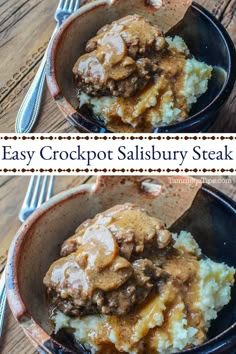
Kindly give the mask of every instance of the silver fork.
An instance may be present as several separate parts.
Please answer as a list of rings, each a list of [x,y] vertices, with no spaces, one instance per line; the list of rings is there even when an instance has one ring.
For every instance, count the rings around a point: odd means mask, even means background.
[[[32,176],[29,185],[22,207],[19,214],[19,218],[21,222],[24,222],[35,210],[52,196],[53,192],[54,180],[54,176],[44,176],[46,177],[38,176]],[[4,269],[2,276],[0,280],[0,339],[2,334],[5,312],[6,308],[6,297],[5,278],[6,274]]]
[[[43,93],[46,75],[46,62],[48,49],[46,51],[43,58],[37,73],[24,99],[17,115],[15,127],[16,133],[30,133],[38,117],[40,109]],[[80,7],[80,0],[60,0],[59,4],[55,13],[55,18],[57,25],[52,35],[51,39],[54,37],[57,31],[64,21],[74,12]]]

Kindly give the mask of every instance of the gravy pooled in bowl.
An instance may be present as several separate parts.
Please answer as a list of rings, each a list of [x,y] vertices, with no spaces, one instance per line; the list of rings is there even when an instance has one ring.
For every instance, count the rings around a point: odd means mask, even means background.
[[[73,70],[75,81],[78,88],[78,94],[81,109],[85,105],[90,108],[97,117],[102,120],[107,127],[113,131],[120,132],[130,131],[147,132],[158,126],[162,126],[182,121],[187,119],[192,106],[202,94],[207,91],[208,82],[212,74],[212,67],[198,61],[192,57],[183,39],[177,36],[173,38],[165,37],[161,30],[139,15],[130,15],[105,26],[99,30],[96,36],[88,41],[85,49],[87,53],[81,56],[75,64]]]
[[[145,210],[136,205],[127,203],[110,209],[81,224],[74,235],[64,242],[61,248],[61,258],[52,264],[44,279],[51,304],[51,318],[55,324],[55,334],[61,329],[72,332],[76,340],[93,353],[171,353],[202,344],[206,339],[211,320],[217,318],[217,312],[230,301],[230,288],[234,282],[235,270],[227,265],[216,263],[202,256],[201,251],[191,234],[183,232],[176,236],[169,232],[162,221],[149,215]]]

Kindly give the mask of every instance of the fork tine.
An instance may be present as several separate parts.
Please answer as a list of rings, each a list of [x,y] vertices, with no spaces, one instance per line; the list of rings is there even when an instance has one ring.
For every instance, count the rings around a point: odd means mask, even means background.
[[[6,268],[5,266],[4,270],[1,275],[0,280],[0,303],[1,305],[1,301],[4,291],[4,287],[6,275]]]
[[[1,298],[0,301],[1,299],[0,306],[0,315],[1,315],[4,308],[4,298],[6,295],[5,288],[3,285],[3,289],[1,294]],[[4,282],[5,284],[5,279]]]
[[[36,177],[37,176],[32,176],[30,180],[30,181],[26,194],[25,199],[24,199],[22,207],[26,207],[30,205],[30,201],[31,201],[34,189],[34,184]]]
[[[69,8],[69,12],[72,13],[74,9],[74,6],[75,0],[71,0],[70,3]]]
[[[45,176],[43,180],[42,187],[41,185],[41,190],[37,205],[38,207],[45,202],[46,198],[46,192],[47,188],[48,176]]]
[[[40,190],[40,185],[42,177],[43,176],[37,176],[37,180],[35,185],[33,197],[30,204],[31,207],[36,208],[38,203],[38,201]]]
[[[54,181],[54,176],[50,176],[49,184],[48,185],[48,189],[47,193],[46,200],[50,199],[53,193]]]
[[[70,0],[66,0],[64,6],[63,5],[63,10],[69,11],[67,10],[69,10]]]
[[[6,275],[6,268],[5,268],[1,276],[0,281],[0,291],[1,289],[0,298],[0,340],[2,335],[3,329],[4,319],[5,315],[6,299],[6,289],[5,285]]]
[[[0,314],[1,316],[4,309],[4,299],[6,295],[5,286],[4,286],[3,285],[2,297],[1,295],[0,310]],[[5,285],[5,278],[4,280],[4,285]]]
[[[73,12],[79,9],[80,7],[81,0],[80,2],[80,0],[76,0]]]
[[[57,9],[59,10],[63,9],[65,1],[66,0],[60,0],[59,5],[58,3],[58,8]]]
[[[0,338],[1,338],[3,330],[3,326],[5,314],[6,302],[7,301],[6,294],[5,286],[4,285],[4,290],[3,295],[1,299],[0,314]]]

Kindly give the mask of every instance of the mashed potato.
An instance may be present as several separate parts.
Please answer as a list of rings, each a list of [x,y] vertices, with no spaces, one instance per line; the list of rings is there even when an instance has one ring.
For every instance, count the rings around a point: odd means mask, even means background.
[[[167,81],[165,76],[160,76],[154,85],[149,86],[135,97],[128,98],[101,96],[103,97],[93,97],[88,95],[81,90],[78,95],[80,102],[80,108],[85,104],[91,107],[94,113],[109,127],[115,131],[119,131],[121,123],[124,131],[125,124],[135,131],[141,129],[144,131],[153,127],[165,126],[174,123],[184,121],[188,116],[193,104],[197,102],[198,98],[208,90],[208,83],[212,75],[212,67],[189,56],[190,52],[184,40],[178,36],[173,37],[175,38],[166,37],[169,49],[173,56],[160,62],[160,67],[168,76],[176,79],[172,83]]]
[[[206,338],[207,332],[212,320],[216,319],[218,313],[230,300],[231,287],[234,282],[235,269],[223,263],[217,263],[209,259],[199,259],[198,278],[196,284],[191,289],[195,294],[196,301],[192,305],[196,310],[196,314],[200,312],[202,316],[198,319],[201,323],[198,328],[193,327],[189,324],[186,309],[186,304],[176,290],[172,282],[168,282],[161,293],[150,300],[145,306],[141,306],[135,315],[129,314],[123,318],[115,316],[98,315],[84,316],[82,319],[65,316],[62,312],[58,311],[53,314],[52,318],[55,323],[55,332],[62,328],[69,329],[73,331],[75,338],[93,353],[114,353],[122,352],[132,354],[144,353],[143,345],[141,339],[145,337],[149,339],[148,344],[147,352],[164,354],[177,352],[192,346],[201,344]],[[197,257],[201,256],[201,250],[191,234],[183,231],[178,235],[173,235],[174,243],[174,247],[180,251]],[[113,343],[114,350],[108,351],[104,349],[107,344],[112,345]]]

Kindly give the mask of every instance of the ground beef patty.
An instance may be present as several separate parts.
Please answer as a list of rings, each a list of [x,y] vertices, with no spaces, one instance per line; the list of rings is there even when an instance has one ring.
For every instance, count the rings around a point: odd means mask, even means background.
[[[121,316],[129,313],[135,306],[143,303],[151,293],[157,292],[167,277],[166,273],[147,259],[141,259],[136,261],[132,264],[133,268],[133,275],[122,286],[117,289],[109,291],[103,291],[99,289],[94,290],[90,297],[84,297],[78,289],[72,293],[70,284],[65,280],[61,288],[61,292],[57,287],[57,291],[48,285],[48,292],[50,296],[52,304],[61,310],[64,314],[79,317],[86,315],[96,314],[115,315]]]
[[[47,290],[53,304],[67,315],[80,316],[91,314],[101,314],[124,315],[132,311],[134,307],[144,302],[151,293],[157,293],[160,287],[167,278],[167,273],[161,267],[161,259],[168,250],[172,242],[172,236],[165,228],[163,223],[156,218],[150,216],[141,208],[134,204],[127,204],[116,206],[95,216],[95,218],[87,221],[80,225],[75,234],[62,245],[61,253],[63,257],[52,264],[44,279]],[[153,252],[160,255],[160,264],[147,258],[147,254],[151,255]]]
[[[154,26],[142,17],[137,15],[132,15],[121,19],[103,27],[94,38],[90,39],[86,46],[86,50],[87,54],[82,55],[74,65],[73,72],[78,88],[82,91],[92,96],[111,96],[130,97],[134,95],[148,84],[155,75],[158,75],[158,57],[167,46],[167,44],[163,34],[158,27]]]

